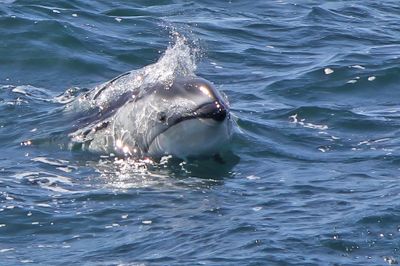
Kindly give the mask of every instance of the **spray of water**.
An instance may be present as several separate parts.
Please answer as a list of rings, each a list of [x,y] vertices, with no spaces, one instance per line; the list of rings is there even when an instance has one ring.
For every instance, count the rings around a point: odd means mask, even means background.
[[[138,91],[138,96],[145,92],[146,88],[153,84],[172,84],[176,77],[181,77],[194,76],[197,66],[197,61],[199,54],[199,49],[195,45],[191,44],[187,38],[176,31],[170,32],[171,40],[170,45],[156,63],[149,65],[137,70],[126,73],[115,79],[100,85],[95,88],[90,97],[83,95],[79,97],[67,105],[67,109],[80,111],[94,109],[94,108],[107,109],[122,95],[130,91]]]
[[[182,76],[189,76],[193,75],[197,67],[196,63],[197,59],[197,54],[198,49],[189,45],[188,39],[184,36],[176,32],[172,32],[171,35],[173,39],[172,44],[167,49],[163,55],[158,61],[157,63],[148,66],[143,69],[143,73],[145,82],[152,83],[157,82],[168,83],[172,81],[177,77]]]

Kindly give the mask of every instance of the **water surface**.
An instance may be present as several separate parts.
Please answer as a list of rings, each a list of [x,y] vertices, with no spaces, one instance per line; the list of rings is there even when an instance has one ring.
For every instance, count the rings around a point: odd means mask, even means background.
[[[229,265],[380,265],[395,264],[399,258],[400,198],[399,172],[400,80],[400,9],[396,1],[286,1],[182,1],[174,0],[152,1],[58,1],[0,1],[0,259],[1,265],[18,265],[29,263],[36,265]],[[239,127],[231,146],[233,154],[225,166],[211,160],[183,162],[171,159],[159,162],[98,156],[66,149],[62,138],[72,125],[62,116],[63,98],[52,99],[68,90],[73,95],[132,69],[139,69],[156,62],[173,44],[175,33],[187,37],[192,48],[199,50],[196,74],[215,83],[228,96]],[[175,58],[183,55],[180,49]]]

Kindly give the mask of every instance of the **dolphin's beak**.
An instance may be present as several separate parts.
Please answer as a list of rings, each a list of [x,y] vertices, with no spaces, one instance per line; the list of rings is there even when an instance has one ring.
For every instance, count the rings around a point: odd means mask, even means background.
[[[215,102],[207,103],[200,106],[199,108],[195,110],[194,115],[199,118],[205,118],[212,119],[219,122],[223,122],[227,116],[228,112],[227,107],[217,101]]]

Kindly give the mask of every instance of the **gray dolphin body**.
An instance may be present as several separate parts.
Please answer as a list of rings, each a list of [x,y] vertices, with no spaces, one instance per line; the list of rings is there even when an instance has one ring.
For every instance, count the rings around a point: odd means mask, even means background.
[[[73,147],[96,153],[105,154],[115,153],[121,155],[159,157],[167,155],[183,158],[217,154],[231,139],[232,123],[227,100],[208,80],[194,76],[176,78],[168,83],[155,82],[140,86],[134,89],[126,89],[126,84],[133,83],[132,79],[140,79],[140,76],[126,73],[95,89],[78,98],[73,104],[77,105],[90,103],[91,108],[76,122],[84,126],[70,134]]]

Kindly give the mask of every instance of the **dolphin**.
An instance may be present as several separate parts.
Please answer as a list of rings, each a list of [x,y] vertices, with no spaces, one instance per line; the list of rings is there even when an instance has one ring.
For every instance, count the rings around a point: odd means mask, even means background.
[[[73,105],[85,105],[90,106],[76,120],[77,129],[69,135],[71,139],[71,148],[102,154],[113,154],[129,156],[159,158],[166,155],[171,155],[182,159],[218,155],[220,150],[224,148],[232,136],[232,121],[228,99],[223,93],[219,92],[213,84],[207,80],[194,75],[183,77],[177,77],[170,81],[140,82],[133,89],[129,89],[129,85],[141,80],[142,76],[136,73],[128,72],[84,94],[74,101]]]

